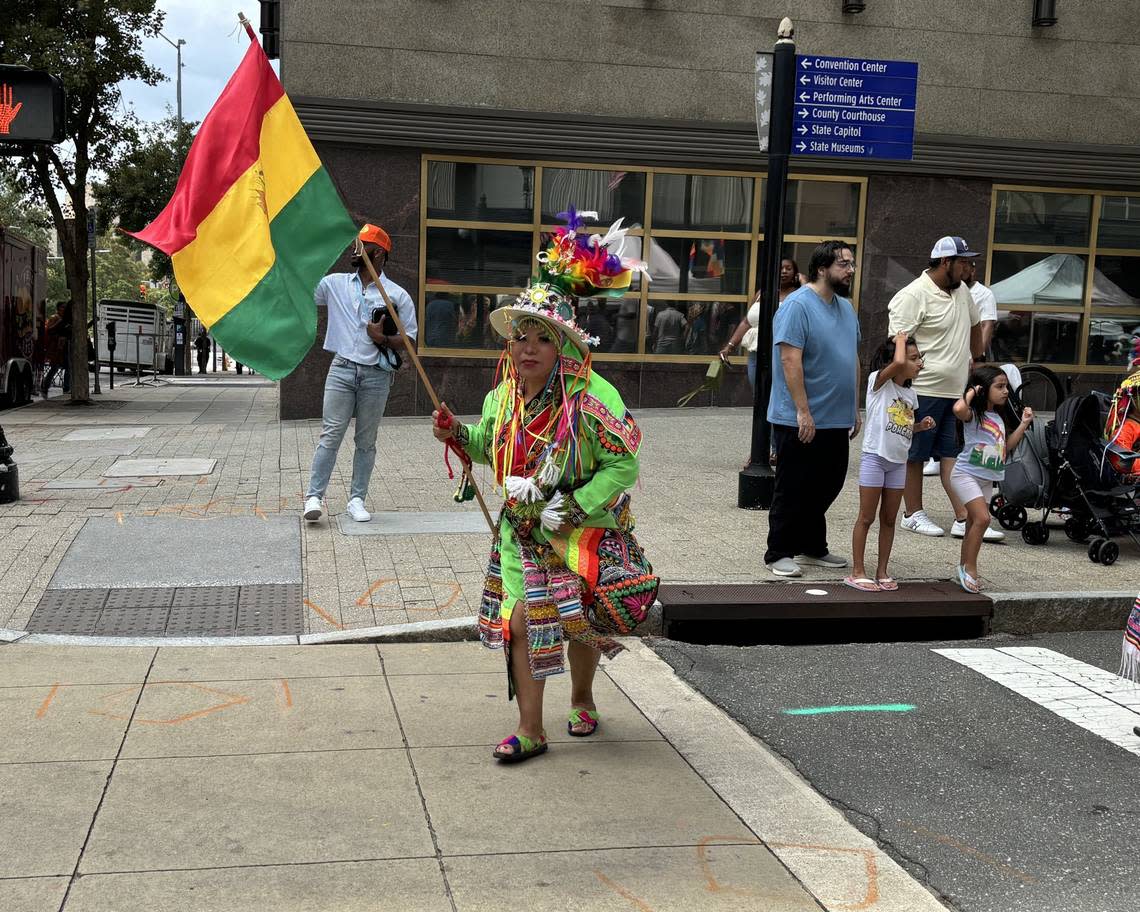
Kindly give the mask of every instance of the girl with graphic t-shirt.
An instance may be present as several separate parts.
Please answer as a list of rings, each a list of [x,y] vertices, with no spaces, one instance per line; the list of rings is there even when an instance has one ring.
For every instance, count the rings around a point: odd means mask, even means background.
[[[910,387],[924,365],[915,340],[901,331],[894,339],[888,339],[874,359],[867,386],[864,433],[859,478],[860,508],[853,530],[853,574],[844,580],[845,585],[864,592],[895,591],[899,586],[888,574],[888,563],[894,536],[895,524],[905,482],[907,456],[914,430],[925,431],[935,427],[934,418],[928,417],[915,428],[914,415],[918,405],[917,393]],[[867,577],[864,563],[867,537],[878,511],[880,520],[878,559],[875,579]]]
[[[1003,480],[1006,460],[1020,442],[1033,418],[1032,408],[1023,408],[1020,423],[1015,426],[1008,419],[1009,381],[1002,369],[987,366],[979,368],[971,374],[965,394],[953,406],[954,415],[964,424],[964,446],[956,461],[950,479],[951,488],[967,509],[966,531],[962,541],[960,564],[957,569],[957,580],[965,591],[973,593],[981,591],[976,562],[984,533],[989,524],[989,511],[984,492],[990,490],[991,483]]]

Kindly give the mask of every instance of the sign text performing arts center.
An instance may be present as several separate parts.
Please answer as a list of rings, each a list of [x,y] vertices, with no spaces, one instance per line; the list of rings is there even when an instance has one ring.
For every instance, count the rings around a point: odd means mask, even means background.
[[[890,61],[805,55],[797,55],[793,153],[804,155],[909,160],[913,157],[914,128],[919,65],[914,62]]]

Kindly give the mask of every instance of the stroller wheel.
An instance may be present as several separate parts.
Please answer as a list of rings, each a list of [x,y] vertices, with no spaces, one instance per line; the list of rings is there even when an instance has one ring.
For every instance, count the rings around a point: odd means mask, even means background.
[[[1026,524],[1021,530],[1023,539],[1026,543],[1034,546],[1047,544],[1049,536],[1049,530],[1045,523],[1040,521]]]
[[[1007,530],[1016,531],[1025,527],[1027,520],[1027,513],[1024,507],[1009,504],[1001,506],[997,516],[1000,525]]]
[[[1005,507],[1007,502],[1005,497],[1000,494],[996,494],[991,497],[989,504],[989,511],[993,517],[998,518],[1001,510]]]
[[[1064,524],[1064,530],[1067,537],[1073,542],[1084,543],[1088,539],[1090,532],[1086,524],[1082,519],[1075,517],[1070,517]]]
[[[1087,550],[1088,558],[1095,563],[1100,563],[1100,550],[1103,545],[1107,544],[1107,540],[1098,537],[1091,542]]]
[[[1105,541],[1099,550],[1099,555],[1100,563],[1105,566],[1110,566],[1118,559],[1120,551],[1119,546],[1115,541]]]

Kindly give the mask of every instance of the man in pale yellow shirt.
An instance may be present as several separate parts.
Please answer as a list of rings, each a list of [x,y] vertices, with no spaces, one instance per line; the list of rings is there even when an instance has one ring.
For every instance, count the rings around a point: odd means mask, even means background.
[[[888,306],[890,336],[904,331],[916,338],[923,360],[923,370],[912,386],[918,394],[919,406],[915,416],[916,425],[929,415],[936,423],[933,432],[914,435],[908,459],[902,528],[924,535],[941,537],[946,531],[928,518],[923,506],[922,467],[929,457],[939,461],[942,483],[955,513],[955,534],[960,523],[964,531],[965,509],[950,489],[949,477],[958,454],[957,421],[951,408],[965,388],[973,360],[982,358],[982,338],[979,309],[964,281],[977,255],[961,237],[949,236],[938,239],[931,252],[929,268],[892,298]],[[994,529],[986,533],[987,540],[1004,537]]]

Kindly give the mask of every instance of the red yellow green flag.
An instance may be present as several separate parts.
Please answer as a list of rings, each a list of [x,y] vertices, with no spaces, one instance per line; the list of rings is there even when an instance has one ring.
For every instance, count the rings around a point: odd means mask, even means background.
[[[131,235],[171,256],[176,280],[190,307],[223,348],[237,360],[272,379],[281,379],[294,369],[315,341],[317,315],[312,293],[320,280],[357,231],[260,45],[255,40],[202,124],[190,149],[172,199],[151,225]]]

